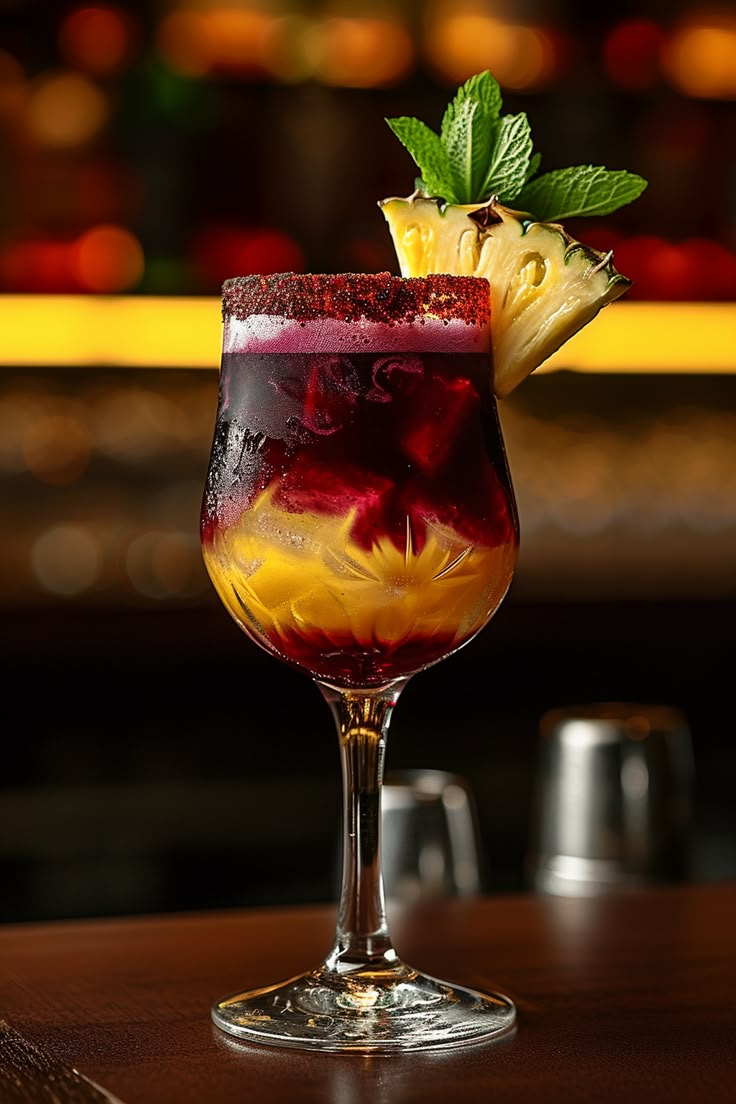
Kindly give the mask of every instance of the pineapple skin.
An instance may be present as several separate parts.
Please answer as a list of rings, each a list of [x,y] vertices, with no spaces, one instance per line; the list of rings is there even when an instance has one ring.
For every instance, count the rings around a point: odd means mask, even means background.
[[[497,398],[503,398],[596,315],[601,308],[621,296],[632,283],[614,268],[611,253],[605,255],[573,239],[560,224],[537,222],[524,213],[511,210],[494,199],[482,204],[452,205],[417,193],[406,198],[389,198],[378,203],[390,230],[402,276],[410,277],[438,273],[482,276],[490,281],[493,358],[493,388]]]

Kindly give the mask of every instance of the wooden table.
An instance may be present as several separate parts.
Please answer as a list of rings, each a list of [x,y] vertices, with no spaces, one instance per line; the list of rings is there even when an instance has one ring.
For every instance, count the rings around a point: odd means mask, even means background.
[[[395,1056],[340,1056],[243,1045],[225,1038],[209,1024],[209,1004],[233,990],[275,981],[316,963],[329,947],[335,909],[318,907],[15,926],[0,929],[0,1016],[54,1059],[79,1069],[128,1104],[273,1104],[375,1104],[558,1101],[590,1104],[701,1100],[709,1103],[736,1100],[736,884],[700,884],[583,900],[519,895],[435,904],[392,917],[393,939],[403,957],[430,972],[479,987],[496,987],[515,997],[521,1018],[516,1038],[490,1046]]]

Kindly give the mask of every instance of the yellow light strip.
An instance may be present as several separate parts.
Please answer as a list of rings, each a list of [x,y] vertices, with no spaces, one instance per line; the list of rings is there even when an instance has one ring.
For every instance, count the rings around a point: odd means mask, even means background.
[[[561,369],[602,373],[736,373],[736,303],[692,303],[618,302],[603,309],[593,322],[573,337],[539,369],[546,371]]]
[[[0,295],[0,366],[179,368],[218,368],[222,335],[219,297]],[[610,305],[541,367],[540,371],[567,369],[586,372],[736,373],[736,303],[624,303]]]
[[[222,333],[219,296],[203,297],[44,295],[0,295],[0,364],[14,367],[35,366],[218,368]]]

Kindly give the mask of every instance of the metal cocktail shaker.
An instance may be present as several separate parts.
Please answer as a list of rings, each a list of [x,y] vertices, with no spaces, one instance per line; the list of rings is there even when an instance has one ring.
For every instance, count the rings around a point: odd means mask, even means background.
[[[686,872],[693,780],[692,746],[687,721],[679,711],[668,707],[625,703],[606,703],[550,711],[543,716],[540,727],[541,743],[531,837],[527,865],[530,883],[538,891],[566,895],[584,895],[682,877]]]

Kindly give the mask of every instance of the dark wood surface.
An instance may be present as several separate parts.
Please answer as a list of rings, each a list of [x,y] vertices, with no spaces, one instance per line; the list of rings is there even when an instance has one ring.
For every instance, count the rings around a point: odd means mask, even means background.
[[[210,1003],[235,990],[279,980],[317,963],[329,947],[335,910],[325,906],[0,927],[0,1015],[53,1062],[79,1071],[128,1104],[319,1102],[323,1104],[388,1104],[491,1101],[641,1102],[732,1101],[736,1080],[736,884],[703,884],[655,889],[589,900],[524,895],[442,903],[391,916],[394,939],[401,956],[427,971],[471,985],[501,989],[516,999],[520,1020],[516,1038],[499,1044],[454,1051],[385,1057],[328,1055],[250,1046],[227,1040],[209,1024]]]

